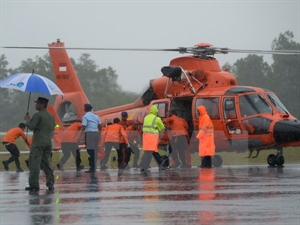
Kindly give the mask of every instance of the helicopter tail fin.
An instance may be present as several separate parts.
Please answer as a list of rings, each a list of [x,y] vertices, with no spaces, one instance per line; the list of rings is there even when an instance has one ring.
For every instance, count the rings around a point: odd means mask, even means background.
[[[78,78],[66,50],[64,44],[65,43],[58,40],[59,41],[48,44],[49,48],[49,51],[52,62],[53,69],[55,76],[56,83],[62,91],[62,92],[66,94],[66,93],[78,91],[83,93],[83,90],[81,86]]]
[[[76,73],[69,57],[65,48],[64,43],[57,39],[57,42],[53,42],[49,44],[49,51],[52,62],[53,70],[55,78],[56,83],[65,95],[63,97],[57,96],[54,104],[54,108],[59,117],[63,122],[67,122],[65,116],[71,114],[81,118],[84,113],[82,105],[89,102],[84,92]]]

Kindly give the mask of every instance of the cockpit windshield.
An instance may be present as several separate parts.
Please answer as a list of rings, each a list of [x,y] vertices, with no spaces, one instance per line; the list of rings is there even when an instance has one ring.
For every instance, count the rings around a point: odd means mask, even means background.
[[[267,94],[268,97],[274,106],[280,111],[284,113],[289,114],[288,110],[285,107],[277,97],[275,94]]]
[[[248,95],[241,96],[239,97],[240,107],[240,112],[243,118],[244,117],[249,116],[257,114],[266,113],[270,113],[272,112],[272,108],[271,107],[267,102],[263,96],[259,94],[250,94]]]

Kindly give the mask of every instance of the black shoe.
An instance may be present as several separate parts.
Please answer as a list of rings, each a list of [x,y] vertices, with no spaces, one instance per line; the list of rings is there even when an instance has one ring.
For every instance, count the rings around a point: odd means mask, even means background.
[[[88,170],[86,171],[84,172],[86,173],[95,173],[95,170]]]
[[[30,187],[25,187],[25,190],[28,191],[39,191],[39,188],[32,187],[28,186]]]
[[[81,171],[81,170],[85,168],[83,167],[85,166],[81,165],[77,167],[77,171]]]
[[[29,159],[26,159],[25,162],[26,165],[29,170]]]
[[[160,165],[159,170],[165,170],[170,168],[165,166],[161,166]]]
[[[132,168],[128,165],[126,165],[124,169],[129,170]]]
[[[54,187],[49,187],[47,191],[46,190],[46,194],[53,194],[54,192]]]
[[[63,166],[60,166],[60,164],[57,164],[57,166],[58,170],[63,171],[64,171]]]
[[[120,165],[119,164],[118,169],[124,169],[126,167],[124,165]]]
[[[105,170],[109,168],[106,166],[102,166],[101,165],[100,170]]]
[[[177,163],[173,166],[171,167],[173,168],[180,168],[181,164],[182,163]]]
[[[118,167],[120,169],[125,169],[129,168],[130,170],[130,168],[127,164],[123,164]]]
[[[4,168],[7,172],[9,169],[7,161],[2,161],[2,162],[4,166]]]
[[[16,171],[17,173],[19,172],[23,172],[25,171],[20,168],[19,167]]]
[[[200,168],[212,168],[212,166],[206,165],[201,165],[196,167]]]
[[[191,168],[193,166],[189,165],[181,165],[180,168]]]
[[[148,175],[146,174],[150,172],[150,170],[145,171],[147,170],[143,169],[142,169],[140,170],[141,174]]]

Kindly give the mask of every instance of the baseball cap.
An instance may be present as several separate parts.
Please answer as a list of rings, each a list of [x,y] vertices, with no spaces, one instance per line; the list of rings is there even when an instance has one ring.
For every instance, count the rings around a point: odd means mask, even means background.
[[[86,104],[84,104],[84,109],[87,110],[92,110],[92,105],[88,103]]]
[[[38,99],[34,102],[47,105],[49,101],[47,98],[42,97],[38,97]]]
[[[122,112],[121,115],[123,117],[127,117],[128,115],[128,113],[126,112]]]

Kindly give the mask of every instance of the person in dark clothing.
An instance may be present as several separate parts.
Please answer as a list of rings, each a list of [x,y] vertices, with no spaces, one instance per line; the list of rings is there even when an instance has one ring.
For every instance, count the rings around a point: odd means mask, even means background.
[[[128,159],[125,160],[127,164],[128,164],[131,155],[131,151],[134,153],[133,165],[131,166],[134,168],[139,168],[138,162],[140,154],[140,150],[139,150],[138,146],[142,144],[142,142],[141,138],[142,132],[139,126],[139,125],[138,121],[133,121],[132,125],[126,128],[126,131],[128,139],[130,146],[130,150],[131,148],[130,154],[127,155]]]
[[[105,155],[102,161],[101,162],[101,170],[106,170],[108,167],[106,165],[110,156],[111,150],[113,146],[116,149],[118,157],[118,168],[120,169],[124,169],[128,166],[126,165],[124,156],[126,156],[126,154],[124,154],[124,149],[130,147],[129,143],[128,142],[127,135],[122,125],[120,125],[120,119],[118,118],[114,118],[113,123],[112,125],[107,126],[106,130],[104,135]]]
[[[67,128],[64,132],[62,136],[62,140],[61,144],[62,148],[63,156],[60,160],[60,161],[57,165],[58,169],[62,171],[64,170],[63,166],[70,157],[71,153],[74,157],[77,171],[81,171],[84,167],[81,163],[80,150],[78,147],[78,143],[77,141],[82,127],[81,120],[77,120]]]
[[[85,114],[82,118],[82,129],[78,140],[79,142],[84,132],[85,134],[85,138],[86,148],[89,155],[89,166],[90,166],[89,170],[85,171],[87,173],[92,173],[96,172],[97,165],[98,145],[100,140],[101,130],[101,121],[98,115],[94,114],[92,111],[92,105],[88,104],[84,104],[84,108]]]
[[[121,153],[123,154],[122,159],[123,157],[124,161],[123,163],[127,165],[126,168],[126,169],[130,169],[129,165],[128,164],[130,160],[131,154],[133,151],[134,150],[130,147],[127,147],[126,143],[125,145],[124,143],[124,139],[122,136],[120,142]],[[124,112],[121,112],[121,117],[120,122],[119,124],[123,127],[126,132],[127,128],[132,127],[132,120],[128,120],[128,113],[126,111],[122,111]],[[136,150],[134,146],[132,147]]]
[[[50,191],[54,191],[54,179],[53,170],[51,165],[52,143],[52,138],[54,130],[55,124],[54,117],[46,110],[47,106],[49,100],[45,98],[39,97],[36,102],[35,108],[39,111],[30,118],[29,114],[27,113],[24,118],[26,122],[26,126],[31,130],[33,130],[33,138],[30,152],[29,157],[29,167],[30,171],[29,176],[29,187],[26,187],[25,190],[32,191],[36,191],[40,189],[39,181],[39,177],[41,162],[44,171],[46,175],[46,185]]]
[[[9,152],[10,152],[11,156],[8,160],[1,161],[4,166],[4,168],[7,172],[9,169],[9,165],[11,162],[15,162],[16,168],[16,172],[23,172],[24,170],[20,167],[20,163],[19,159],[20,153],[18,148],[15,143],[15,140],[19,138],[21,136],[29,148],[29,144],[30,145],[24,133],[25,127],[27,126],[23,123],[20,123],[18,127],[14,128],[12,128],[9,130],[8,131],[3,138],[2,143]]]
[[[187,132],[188,130],[188,126],[184,119],[181,118],[177,116],[175,111],[169,111],[167,114],[168,117],[163,120],[163,121],[169,129],[169,136],[171,148],[172,150],[171,155],[176,163],[173,167],[177,168],[181,165],[182,168],[186,168],[188,167],[186,163],[185,152],[187,150],[188,146],[187,138],[188,134]],[[180,159],[180,161],[179,162],[178,155]]]

